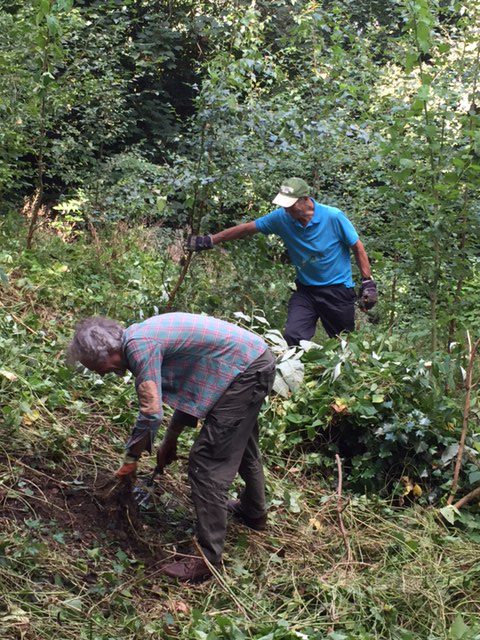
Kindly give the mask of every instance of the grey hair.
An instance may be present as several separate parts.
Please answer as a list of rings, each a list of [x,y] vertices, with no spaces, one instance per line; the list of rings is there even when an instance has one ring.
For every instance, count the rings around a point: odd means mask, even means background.
[[[74,337],[67,350],[67,363],[72,366],[77,362],[104,362],[112,353],[122,351],[122,341],[124,329],[120,323],[105,317],[91,317],[83,320],[76,325]]]

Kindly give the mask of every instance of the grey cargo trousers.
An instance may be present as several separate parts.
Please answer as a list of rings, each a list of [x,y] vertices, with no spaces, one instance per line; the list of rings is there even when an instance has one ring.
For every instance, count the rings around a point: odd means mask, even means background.
[[[258,441],[259,432],[257,418],[264,399],[270,392],[275,378],[275,359],[268,349],[243,372],[239,374],[207,415],[202,428],[190,452],[189,461],[189,477],[197,520],[197,539],[205,555],[212,564],[220,563],[226,534],[228,490],[238,472],[245,483],[245,487],[240,497],[242,509],[246,514],[254,518],[263,516],[266,511],[264,476]]]

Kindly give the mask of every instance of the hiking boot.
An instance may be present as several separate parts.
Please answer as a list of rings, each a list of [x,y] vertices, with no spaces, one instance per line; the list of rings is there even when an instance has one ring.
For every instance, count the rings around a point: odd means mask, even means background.
[[[169,563],[162,568],[161,573],[171,578],[174,578],[182,582],[198,583],[206,580],[212,577],[212,573],[207,565],[202,558],[195,557],[193,558],[189,558],[176,562]]]
[[[249,516],[243,512],[240,500],[229,500],[227,503],[227,509],[230,514],[236,519],[244,524],[248,527],[254,530],[258,531],[262,531],[266,529],[267,523],[267,515],[266,513],[262,516],[254,518]]]

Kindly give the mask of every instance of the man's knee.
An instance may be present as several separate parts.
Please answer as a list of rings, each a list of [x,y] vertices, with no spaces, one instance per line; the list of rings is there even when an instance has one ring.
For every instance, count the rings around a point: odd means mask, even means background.
[[[301,340],[311,340],[315,333],[316,326],[303,327],[296,325],[287,324],[284,331],[284,338],[288,345],[289,346],[295,346],[299,345]]]
[[[285,328],[284,334],[284,338],[287,343],[288,346],[295,346],[299,345],[301,339],[296,333],[292,332],[290,332],[286,329]]]
[[[245,456],[242,460],[239,468],[239,472],[242,476],[246,474],[251,475],[255,475],[259,473],[263,473],[263,465],[262,460],[260,454],[258,457],[250,456]]]

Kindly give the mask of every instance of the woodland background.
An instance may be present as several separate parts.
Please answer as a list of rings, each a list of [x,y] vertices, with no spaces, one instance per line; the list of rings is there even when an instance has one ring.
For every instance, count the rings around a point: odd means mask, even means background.
[[[0,0],[0,489],[2,536],[0,543],[0,629],[5,638],[95,640],[165,638],[285,640],[479,639],[480,581],[478,351],[480,291],[480,186],[479,3],[420,0],[331,0],[100,0]],[[168,309],[214,314],[263,334],[279,356],[277,390],[265,407],[261,423],[271,509],[268,534],[258,536],[232,524],[227,542],[226,573],[195,590],[169,584],[158,577],[159,563],[191,539],[193,519],[183,458],[166,473],[147,511],[115,521],[99,500],[99,487],[117,466],[137,408],[132,383],[73,373],[64,365],[64,350],[78,318],[99,313],[130,323]],[[318,201],[341,208],[355,224],[368,251],[381,296],[370,314],[358,312],[356,332],[344,340],[328,340],[320,328],[312,343],[290,351],[280,338],[294,272],[277,237],[256,237],[188,258],[182,247],[188,232],[213,232],[266,213],[282,179],[293,174],[308,180]],[[146,474],[153,463],[147,458],[142,463]],[[186,456],[191,435],[182,444]]]

